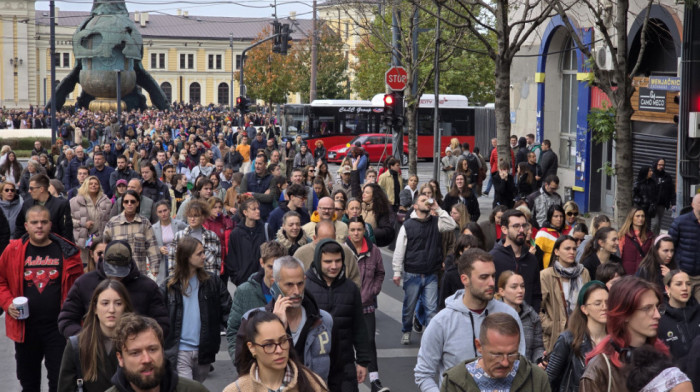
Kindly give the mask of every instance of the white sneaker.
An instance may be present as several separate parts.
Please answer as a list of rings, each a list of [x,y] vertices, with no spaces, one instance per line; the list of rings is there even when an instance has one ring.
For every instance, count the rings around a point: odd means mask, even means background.
[[[410,345],[411,343],[411,333],[409,332],[404,332],[401,339],[401,344],[404,345]]]

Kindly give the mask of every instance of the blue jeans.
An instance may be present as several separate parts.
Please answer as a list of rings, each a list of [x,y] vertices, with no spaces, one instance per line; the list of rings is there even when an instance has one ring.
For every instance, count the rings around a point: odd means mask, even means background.
[[[420,297],[426,316],[425,325],[426,327],[437,312],[438,290],[437,274],[422,275],[404,272],[403,277],[403,281],[404,297],[402,311],[402,332],[410,332],[412,329],[412,323],[417,301]]]
[[[483,194],[488,194],[490,191],[492,187],[492,181],[493,175],[491,172],[488,177],[488,180],[486,188],[483,192]]]

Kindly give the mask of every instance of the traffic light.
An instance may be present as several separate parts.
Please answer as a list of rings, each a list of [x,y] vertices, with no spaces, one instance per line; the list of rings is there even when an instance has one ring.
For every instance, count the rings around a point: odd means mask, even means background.
[[[281,51],[281,25],[277,20],[276,20],[272,22],[273,28],[273,36],[274,38],[272,51],[275,53],[280,53]]]
[[[403,95],[399,92],[391,92],[393,93],[385,94],[383,100],[384,104],[383,123],[390,127],[399,127],[403,125],[404,121]]]
[[[292,40],[291,35],[292,31],[289,24],[283,24],[281,27],[280,47],[280,51],[279,53],[283,55],[287,55],[288,49],[291,47],[290,42]]]
[[[240,96],[236,98],[236,106],[239,110],[241,114],[246,114],[250,112],[250,103],[247,97]]]

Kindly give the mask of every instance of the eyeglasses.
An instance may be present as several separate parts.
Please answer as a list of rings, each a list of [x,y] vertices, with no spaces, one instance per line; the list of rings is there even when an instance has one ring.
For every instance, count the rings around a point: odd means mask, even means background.
[[[574,238],[575,242],[578,244],[579,244],[585,240],[582,238]]]
[[[7,193],[15,193],[16,191],[16,189],[12,188],[11,188],[4,189],[4,192]]]
[[[311,170],[310,168],[309,173],[313,172],[316,172],[316,170],[312,169]]]
[[[502,353],[496,353],[484,352],[484,356],[487,356],[492,358],[498,361],[501,361],[506,358],[509,362],[513,362],[519,358],[520,354],[518,353],[512,353],[508,354]]]
[[[570,217],[574,217],[579,215],[579,213],[577,212],[567,212],[566,215]]]
[[[328,208],[322,207],[318,207],[318,210],[325,211],[332,211],[335,209],[333,208]]]
[[[272,342],[263,344],[260,344],[253,342],[252,343],[257,346],[261,347],[266,354],[272,354],[276,351],[278,346],[283,350],[288,350],[290,346],[290,343],[292,339],[289,335],[280,339],[280,341],[276,343]]]
[[[666,309],[666,305],[662,303],[657,304],[659,305],[648,305],[641,308],[636,309],[636,310],[644,312],[647,316],[653,316],[654,314],[654,310],[658,311],[659,315],[663,315],[665,313]]]
[[[136,204],[139,202],[136,200],[123,200],[123,203],[126,204]]]
[[[522,230],[527,230],[527,229],[529,225],[527,224],[514,224],[509,227],[516,230],[524,229]]]

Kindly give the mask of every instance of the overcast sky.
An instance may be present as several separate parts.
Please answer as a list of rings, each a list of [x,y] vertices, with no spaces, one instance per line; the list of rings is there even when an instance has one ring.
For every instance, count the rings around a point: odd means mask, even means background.
[[[274,11],[271,5],[275,2],[271,0],[194,0],[181,2],[162,0],[140,0],[132,1],[126,0],[128,11],[147,11],[152,13],[159,12],[170,14],[176,14],[178,9],[189,11],[189,15],[213,16],[260,17],[264,18],[271,17]],[[278,6],[277,10],[278,18],[287,18],[291,12],[296,12],[296,16],[301,19],[311,19],[312,0],[278,0]],[[60,10],[81,11],[91,11],[93,0],[70,0],[66,1],[56,0],[55,4]],[[49,1],[36,1],[36,10],[49,10]],[[320,4],[324,0],[319,0]]]

